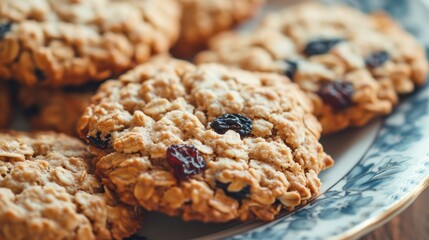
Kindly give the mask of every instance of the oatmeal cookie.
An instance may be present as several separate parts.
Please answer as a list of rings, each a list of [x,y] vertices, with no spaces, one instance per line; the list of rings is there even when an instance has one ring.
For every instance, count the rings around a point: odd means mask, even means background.
[[[134,65],[146,61],[154,54],[167,52],[174,43],[179,34],[181,9],[176,0],[40,0],[36,1],[20,0],[1,0],[0,5],[0,78],[7,79],[14,78],[27,85],[41,85],[54,86],[79,85],[92,81],[99,81],[126,71]]]
[[[114,195],[102,186],[93,173],[90,162],[93,157],[86,149],[85,145],[78,140],[61,134],[49,133],[23,133],[12,132],[8,133],[0,133],[0,239],[10,240],[31,239],[121,239],[129,236],[139,229],[141,219],[139,210],[118,203]]]
[[[182,6],[183,14],[181,24],[181,31],[179,40],[173,51],[176,55],[186,57],[190,56],[199,50],[205,47],[208,39],[218,33],[224,31],[228,30],[252,17],[263,4],[266,0],[209,0],[178,0]]]
[[[206,222],[221,222],[252,219],[273,220],[282,207],[291,210],[295,207],[308,201],[318,194],[321,184],[317,173],[332,165],[333,161],[324,151],[318,140],[322,128],[312,113],[312,105],[298,87],[283,76],[272,74],[257,74],[210,64],[197,67],[186,62],[171,60],[166,63],[157,61],[142,65],[122,76],[116,81],[109,81],[102,85],[83,115],[79,127],[80,135],[86,139],[97,156],[95,161],[96,170],[106,185],[115,191],[124,203],[141,206],[151,211],[159,211],[174,216],[182,216],[184,220],[198,220]]]
[[[416,40],[385,14],[378,12],[367,15],[344,6],[324,6],[312,3],[300,5],[267,16],[260,28],[247,35],[241,35],[234,33],[227,33],[220,35],[211,41],[209,51],[200,54],[197,58],[198,63],[216,62],[253,71],[279,73],[288,76],[304,90],[312,100],[315,106],[315,115],[320,119],[325,133],[335,132],[350,126],[362,126],[375,117],[388,114],[398,101],[398,96],[412,92],[415,88],[425,83],[428,70],[428,65],[424,49]]]
[[[10,121],[12,112],[12,106],[10,90],[9,85],[4,83],[0,83],[0,113],[1,111],[0,118],[0,129],[6,128],[8,125]]]
[[[69,135],[78,136],[76,129],[79,120],[85,109],[89,104],[90,99],[95,93],[99,85],[97,82],[78,87],[67,87],[59,89],[54,89],[43,87],[20,87],[18,99],[19,103],[23,109],[25,117],[29,120],[30,126],[33,130],[51,130],[68,134]]]

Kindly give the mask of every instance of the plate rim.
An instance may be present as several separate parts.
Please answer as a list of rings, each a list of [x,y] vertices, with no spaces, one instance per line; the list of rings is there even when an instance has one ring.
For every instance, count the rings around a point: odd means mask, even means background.
[[[372,217],[364,221],[352,228],[341,234],[342,235],[333,236],[332,239],[336,240],[351,239],[355,239],[359,238],[368,233],[380,227],[401,213],[414,203],[414,202],[425,190],[429,188],[429,176],[426,176],[414,189],[397,202],[391,205],[387,211],[378,215]]]

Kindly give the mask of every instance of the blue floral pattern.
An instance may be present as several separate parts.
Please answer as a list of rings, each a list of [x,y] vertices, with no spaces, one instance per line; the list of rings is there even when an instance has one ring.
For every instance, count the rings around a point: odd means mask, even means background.
[[[373,145],[357,165],[342,179],[316,200],[291,214],[276,221],[245,233],[229,238],[234,240],[249,239],[324,239],[338,237],[354,228],[367,219],[381,214],[414,190],[429,174],[429,86],[425,86],[414,95],[405,100],[385,122]],[[344,2],[365,11],[371,11],[377,9],[383,9],[394,16],[409,30],[417,36],[425,45],[429,47],[429,31],[424,31],[425,25],[422,21],[428,22],[429,10],[421,1],[391,0],[351,0],[341,1],[331,0],[327,2]]]

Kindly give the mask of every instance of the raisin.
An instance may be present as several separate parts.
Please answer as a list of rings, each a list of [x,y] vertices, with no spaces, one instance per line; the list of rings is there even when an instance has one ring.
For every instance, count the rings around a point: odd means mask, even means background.
[[[46,79],[46,77],[44,73],[41,69],[36,68],[34,71],[34,73],[36,77],[39,81],[42,81]]]
[[[318,92],[318,94],[326,104],[327,103],[335,110],[341,110],[348,107],[352,104],[352,97],[354,93],[354,88],[352,84],[348,82],[335,81],[328,83],[322,85]]]
[[[104,138],[104,140],[102,139],[101,132],[97,132],[96,136],[87,136],[87,139],[91,145],[95,147],[103,150],[108,148],[110,146],[111,134],[107,134]]]
[[[376,68],[382,65],[390,59],[390,56],[388,52],[384,51],[377,51],[379,52],[375,52],[366,57],[365,62],[366,66],[370,67],[371,68]]]
[[[288,60],[284,61],[287,63],[287,67],[284,73],[289,79],[293,80],[293,78],[295,74],[298,69],[298,65],[297,62]]]
[[[222,189],[224,192],[226,196],[233,198],[240,201],[248,197],[250,193],[250,186],[248,185],[241,189],[240,191],[236,192],[232,192],[228,191],[228,185],[229,187],[230,183],[223,183],[219,181],[216,181],[216,187]]]
[[[216,118],[210,125],[213,130],[219,134],[225,134],[228,130],[232,130],[240,134],[241,137],[244,137],[249,136],[252,130],[252,120],[246,117],[239,114],[225,114],[220,117]]]
[[[344,41],[344,39],[338,38],[335,38],[331,39],[318,39],[310,41],[306,46],[304,50],[305,55],[310,56],[324,54],[330,51],[334,46],[343,41]]]
[[[8,22],[0,24],[0,40],[10,31],[12,27],[12,23],[11,22]]]
[[[191,176],[199,173],[206,168],[206,163],[203,158],[199,153],[198,149],[192,145],[179,144],[175,144],[170,146],[167,150],[167,162],[173,169],[174,174],[177,180],[187,180]]]

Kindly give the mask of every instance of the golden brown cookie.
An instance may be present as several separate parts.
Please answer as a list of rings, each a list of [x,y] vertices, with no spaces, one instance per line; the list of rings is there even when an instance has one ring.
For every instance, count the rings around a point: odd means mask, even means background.
[[[2,129],[6,128],[9,124],[11,119],[12,111],[11,90],[9,85],[5,83],[0,83],[0,113],[1,111],[0,118],[0,129]]]
[[[141,222],[141,213],[134,208],[118,203],[115,196],[98,181],[90,164],[93,157],[79,140],[61,134],[49,133],[24,133],[11,132],[7,133],[0,133],[0,239],[8,240],[55,239],[121,239],[129,236],[139,229]]]
[[[42,87],[21,87],[19,91],[19,102],[24,111],[26,118],[29,122],[32,130],[51,130],[68,134],[69,135],[77,136],[78,135],[76,130],[78,122],[86,107],[88,106],[90,99],[94,94],[99,85],[93,83],[77,87],[68,87],[57,89]]]
[[[181,57],[189,57],[206,46],[209,39],[216,34],[223,31],[229,30],[241,23],[247,20],[255,14],[266,0],[208,0],[176,0],[182,5],[183,13],[181,24],[181,31],[179,40],[173,50],[174,54]]]
[[[200,54],[197,58],[197,62],[202,63],[214,62],[242,68],[251,71],[280,73],[289,77],[303,89],[312,100],[315,106],[315,114],[321,122],[325,133],[331,133],[352,126],[361,126],[378,116],[389,114],[397,103],[399,95],[409,93],[426,82],[428,67],[424,48],[410,35],[384,13],[364,14],[344,6],[327,6],[311,3],[296,6],[267,16],[260,28],[247,35],[241,35],[234,33],[227,33],[219,36],[211,42],[209,51]]]
[[[232,220],[247,220],[255,218],[268,221],[273,219],[283,207],[290,210],[309,201],[318,194],[321,184],[318,173],[333,164],[332,159],[324,151],[318,140],[322,128],[312,113],[312,105],[298,87],[286,78],[276,74],[255,74],[218,65],[205,65],[197,67],[189,63],[175,60],[155,61],[142,65],[120,77],[118,81],[109,81],[103,84],[82,117],[79,128],[81,136],[86,139],[98,157],[95,161],[97,172],[105,184],[118,194],[123,202],[132,205],[141,206],[151,211],[158,211],[174,216],[182,216],[184,220],[197,220],[207,222],[224,222]]]
[[[1,0],[0,8],[0,79],[17,79],[22,83],[30,86],[37,85],[56,86],[79,85],[92,81],[99,81],[123,72],[129,69],[136,64],[145,62],[153,55],[167,52],[175,41],[179,33],[181,9],[178,3],[174,0],[40,0],[36,1],[20,0]]]

